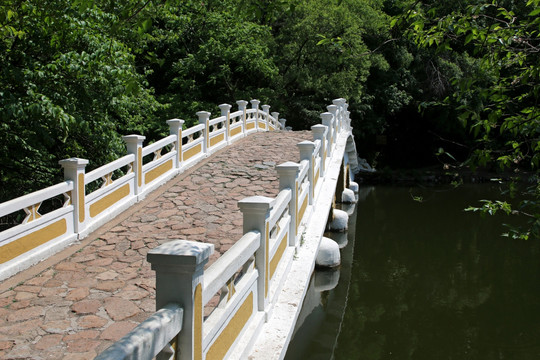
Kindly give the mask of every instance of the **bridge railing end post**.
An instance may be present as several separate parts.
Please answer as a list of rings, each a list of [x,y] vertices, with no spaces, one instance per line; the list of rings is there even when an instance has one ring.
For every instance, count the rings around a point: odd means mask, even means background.
[[[183,320],[182,329],[178,336],[178,346],[180,353],[179,359],[184,360],[202,358],[203,317],[204,303],[203,305],[204,267],[214,250],[213,244],[182,240],[172,240],[149,251],[147,255],[147,260],[151,265],[152,270],[156,270],[156,311],[171,303],[178,303],[183,309]]]

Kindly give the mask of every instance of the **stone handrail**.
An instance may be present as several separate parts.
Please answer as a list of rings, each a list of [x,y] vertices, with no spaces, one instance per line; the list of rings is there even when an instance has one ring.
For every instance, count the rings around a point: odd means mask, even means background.
[[[156,355],[161,354],[165,355],[167,352],[171,352],[169,343],[176,337],[181,330],[183,318],[183,310],[178,304],[172,303],[165,306],[139,325],[127,335],[99,355],[95,360],[113,359],[118,360],[145,359],[153,359]]]
[[[239,110],[231,114],[232,105],[220,104],[221,115],[211,120],[209,112],[198,112],[199,124],[183,130],[184,121],[179,119],[168,120],[170,135],[150,145],[142,146],[146,137],[139,135],[128,135],[123,137],[129,154],[88,173],[84,172],[89,160],[74,158],[59,161],[64,170],[65,182],[0,204],[0,217],[23,218],[19,224],[0,232],[0,281],[46,258],[79,239],[83,238],[112,218],[142,199],[149,193],[174,176],[225,146],[253,132],[284,129],[284,121],[279,122],[278,113],[269,113],[270,106],[264,105],[259,110],[259,100],[251,100],[251,108],[247,108],[248,101],[239,100],[238,104]],[[43,203],[47,203],[47,213],[39,213]]]
[[[270,318],[295,256],[302,252],[302,232],[311,216],[316,210],[318,196],[322,194],[319,190],[324,179],[329,160],[340,136],[345,132],[350,135],[349,119],[344,99],[336,99],[329,113],[322,114],[324,125],[313,126],[313,142],[305,141],[298,144],[301,159],[300,163],[287,162],[276,167],[279,176],[280,192],[275,198],[253,196],[239,201],[238,205],[243,215],[243,237],[205,271],[204,267],[213,251],[213,245],[185,240],[173,240],[150,251],[147,258],[156,272],[156,309],[173,302],[180,304],[184,311],[182,330],[166,349],[174,348],[175,353],[166,355],[178,359],[200,359],[247,358],[250,350],[260,333],[262,327]],[[244,110],[242,116],[243,124],[253,123],[255,130],[259,128],[259,115],[254,110],[249,118]],[[205,306],[219,295],[218,299],[211,314],[205,317]],[[125,347],[125,339],[110,348]],[[132,359],[150,359],[153,357],[133,355]],[[100,360],[111,360],[116,358],[101,355]],[[342,159],[332,159],[336,162],[342,163]],[[124,339],[131,338],[129,333]]]

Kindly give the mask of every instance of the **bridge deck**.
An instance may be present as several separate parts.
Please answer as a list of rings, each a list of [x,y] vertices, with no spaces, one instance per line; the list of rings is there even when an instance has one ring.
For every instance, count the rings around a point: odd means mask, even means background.
[[[242,217],[236,202],[245,197],[256,195],[275,196],[278,192],[278,179],[274,166],[286,161],[299,161],[297,143],[303,140],[312,140],[310,132],[266,132],[253,134],[221,150],[194,167],[179,175],[78,244],[72,246],[55,256],[7,280],[0,284],[0,359],[91,359],[124,335],[155,311],[155,276],[145,258],[148,251],[166,241],[181,238],[214,243],[216,251],[211,259],[212,263],[242,235]]]

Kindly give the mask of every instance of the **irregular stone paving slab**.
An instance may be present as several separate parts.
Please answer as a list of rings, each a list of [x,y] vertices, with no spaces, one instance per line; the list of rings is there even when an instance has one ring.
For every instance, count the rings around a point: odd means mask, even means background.
[[[286,161],[299,161],[298,142],[312,139],[311,132],[270,132],[254,134],[223,149],[201,163],[174,178],[157,191],[160,196],[150,196],[124,213],[121,220],[111,220],[108,231],[98,236],[91,234],[84,242],[86,246],[35,276],[0,292],[0,359],[92,359],[155,311],[155,275],[145,258],[149,250],[172,239],[185,239],[213,243],[216,251],[209,260],[211,264],[242,236],[242,216],[237,205],[238,201],[248,196],[259,195],[273,197],[277,195],[279,183],[275,166]]]

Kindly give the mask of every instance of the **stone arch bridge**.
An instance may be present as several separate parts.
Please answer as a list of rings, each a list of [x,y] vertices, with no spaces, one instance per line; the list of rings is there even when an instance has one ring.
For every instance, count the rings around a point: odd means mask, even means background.
[[[183,120],[168,120],[171,135],[153,144],[143,146],[144,137],[136,135],[125,136],[128,155],[91,172],[85,173],[86,159],[61,160],[66,180],[49,188],[0,204],[0,218],[23,210],[26,215],[21,223],[0,233],[0,359],[93,359],[100,354],[100,359],[139,358],[168,358],[176,351],[181,359],[246,358],[283,357],[312,270],[318,246],[331,210],[356,170],[357,158],[346,101],[338,99],[321,115],[322,124],[313,126],[312,131],[285,131],[285,121],[256,100],[239,102],[235,113],[228,104],[220,105],[221,115],[213,120],[208,112],[198,112],[199,125],[183,130]],[[45,214],[40,214],[40,205],[52,199],[64,198],[59,207]]]

